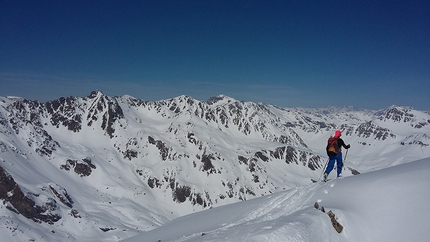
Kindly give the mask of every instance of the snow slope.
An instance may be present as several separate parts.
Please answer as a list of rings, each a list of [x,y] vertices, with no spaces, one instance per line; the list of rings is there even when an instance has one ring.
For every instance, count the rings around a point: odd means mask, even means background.
[[[356,176],[332,180],[326,183],[317,183],[298,187],[271,195],[184,216],[167,223],[156,229],[125,240],[127,242],[158,241],[177,241],[271,241],[275,242],[284,241],[386,241],[428,241],[430,234],[428,227],[430,223],[430,211],[427,207],[430,196],[430,158],[420,160]],[[344,228],[341,234],[335,231],[327,214],[330,209],[334,212],[338,221]],[[314,207],[315,202],[324,207],[326,214]]]

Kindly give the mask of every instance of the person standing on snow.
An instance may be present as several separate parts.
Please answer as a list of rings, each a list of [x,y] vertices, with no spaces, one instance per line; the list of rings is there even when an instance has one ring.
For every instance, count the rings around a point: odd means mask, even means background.
[[[337,162],[337,176],[338,178],[341,174],[343,166],[342,155],[341,148],[344,147],[345,149],[349,149],[351,144],[345,145],[344,141],[340,138],[341,134],[341,130],[336,130],[335,133],[334,137],[330,137],[326,148],[327,154],[329,157],[329,161],[326,169],[324,175],[324,181],[326,181],[330,172],[333,170],[335,161]]]

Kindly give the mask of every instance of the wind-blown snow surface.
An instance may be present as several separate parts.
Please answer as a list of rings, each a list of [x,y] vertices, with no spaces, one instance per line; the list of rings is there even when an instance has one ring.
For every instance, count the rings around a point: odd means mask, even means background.
[[[332,180],[326,183],[319,183],[297,187],[287,191],[247,201],[224,206],[178,218],[156,229],[125,240],[127,242],[160,241],[164,242],[205,241],[288,241],[295,242],[304,241],[308,242],[317,241],[361,241],[428,241],[430,237],[430,210],[427,205],[430,198],[430,158],[425,159],[352,177]],[[332,210],[335,214],[338,222],[345,227],[341,233],[336,232],[331,223],[329,216],[314,207],[315,202],[324,207],[326,212]]]

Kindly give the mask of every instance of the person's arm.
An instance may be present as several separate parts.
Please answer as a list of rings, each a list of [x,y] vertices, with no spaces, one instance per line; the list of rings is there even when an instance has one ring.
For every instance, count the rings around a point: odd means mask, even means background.
[[[350,148],[350,144],[346,145],[343,140],[339,138],[338,141],[339,146],[341,146],[345,148],[345,149],[349,149]]]

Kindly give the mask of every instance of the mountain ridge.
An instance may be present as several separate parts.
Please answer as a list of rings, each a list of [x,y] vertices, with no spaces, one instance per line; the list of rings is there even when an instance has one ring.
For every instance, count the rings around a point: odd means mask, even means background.
[[[61,98],[44,103],[18,98],[0,97],[0,134],[1,166],[10,176],[22,191],[16,193],[31,200],[41,208],[36,216],[49,213],[60,218],[51,225],[44,220],[49,228],[63,232],[72,238],[78,238],[81,234],[56,224],[67,223],[79,227],[83,224],[98,224],[93,214],[115,211],[115,215],[109,215],[114,222],[87,232],[114,241],[116,236],[133,234],[140,230],[147,230],[179,216],[221,205],[251,199],[310,182],[310,178],[318,178],[326,161],[324,148],[326,140],[336,128],[343,130],[345,141],[351,143],[354,151],[348,155],[346,175],[351,175],[353,170],[362,172],[394,165],[429,156],[430,124],[430,114],[402,106],[392,106],[382,110],[356,110],[352,107],[319,109],[299,108],[280,108],[267,104],[238,101],[223,94],[203,102],[186,95],[154,102],[142,100],[126,95],[117,97],[106,96],[100,91],[93,91],[89,96]],[[0,225],[10,221],[26,221],[14,204],[8,200],[15,192],[7,188],[2,198],[6,206],[1,209],[5,219],[0,220]],[[389,152],[399,154],[399,160],[388,161],[385,154]],[[95,213],[93,203],[104,208]],[[368,162],[369,157],[374,158],[373,163]],[[129,217],[130,209],[136,213]],[[87,191],[81,191],[80,187],[86,187]]]

